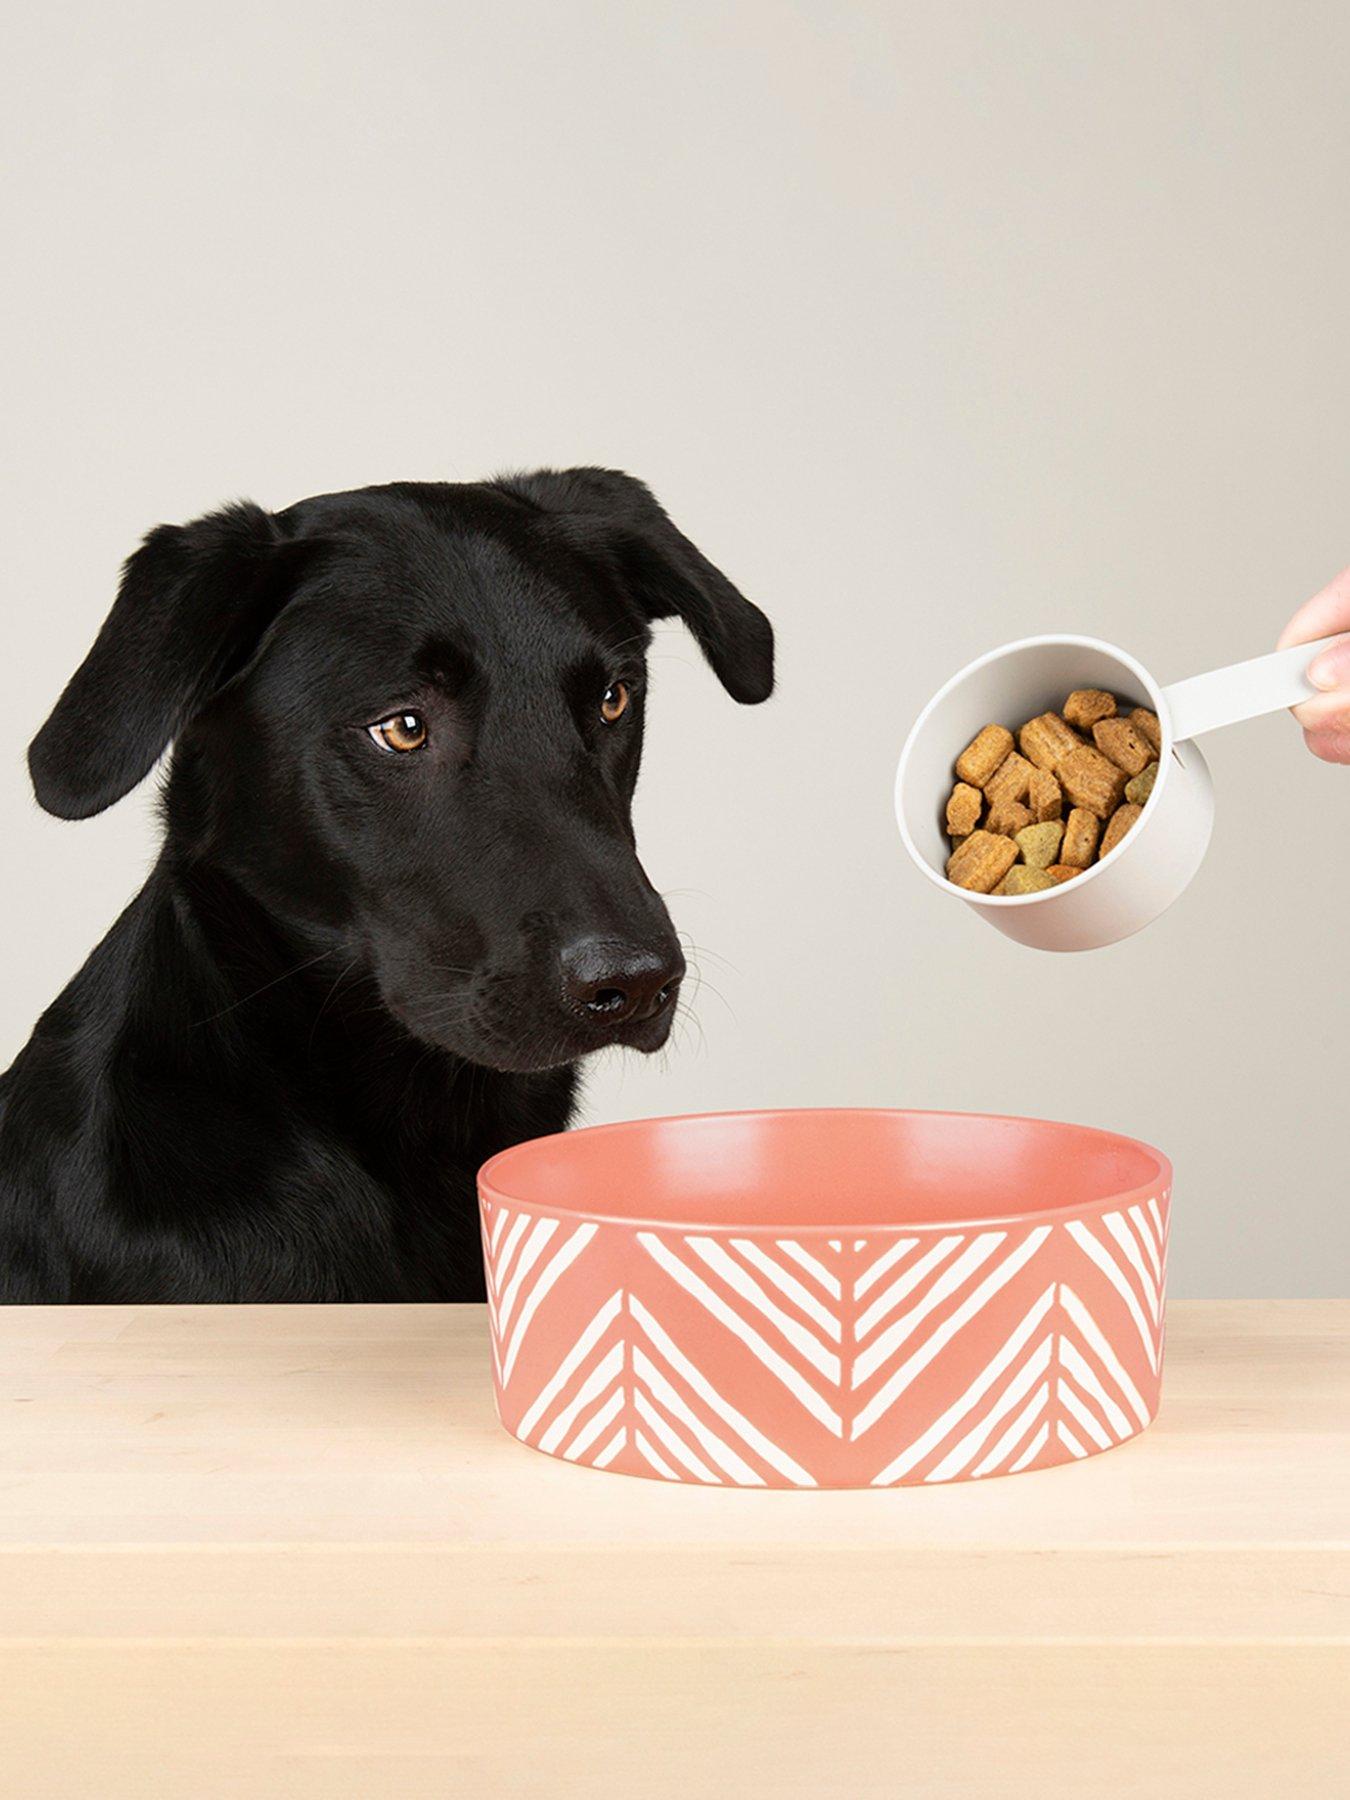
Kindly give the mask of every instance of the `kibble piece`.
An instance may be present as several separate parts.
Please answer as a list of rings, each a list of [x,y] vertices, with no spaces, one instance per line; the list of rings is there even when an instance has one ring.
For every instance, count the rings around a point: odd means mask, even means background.
[[[1030,777],[1027,803],[1036,822],[1042,822],[1061,819],[1063,806],[1062,791],[1054,775],[1048,771],[1036,768]]]
[[[1133,826],[1143,810],[1141,806],[1136,804],[1123,804],[1114,812],[1102,836],[1100,855],[1103,859],[1114,849]]]
[[[972,832],[979,823],[983,807],[983,797],[979,789],[964,782],[958,782],[954,788],[946,806],[946,829],[952,837],[962,837]]]
[[[1125,791],[1126,800],[1141,807],[1147,802],[1152,793],[1157,777],[1159,766],[1158,761],[1152,761],[1137,775],[1128,782]]]
[[[1006,728],[996,723],[985,726],[957,760],[956,772],[961,781],[982,789],[1014,748],[1012,733]]]
[[[1029,808],[1017,801],[1004,801],[991,805],[984,828],[993,833],[1015,839],[1018,832],[1035,821]]]
[[[1032,766],[1014,750],[1007,756],[984,786],[985,795],[991,805],[1006,801],[1024,802],[1028,793]]]
[[[1152,746],[1135,729],[1127,720],[1113,718],[1100,721],[1093,729],[1093,737],[1098,749],[1130,777],[1137,776],[1154,757]]]
[[[1059,885],[1082,873],[1082,869],[1065,863],[1057,863],[1049,866],[1045,872],[1055,884]]]
[[[1000,895],[1018,895],[1047,890],[1057,885],[1045,871],[1023,864],[1013,866],[994,892]]]
[[[1057,772],[1064,794],[1073,807],[1084,808],[1104,820],[1112,814],[1121,801],[1127,777],[1124,772],[1097,749],[1083,745],[1064,759]]]
[[[1093,861],[1100,832],[1100,823],[1095,814],[1084,808],[1074,808],[1068,815],[1061,853],[1062,863],[1081,869],[1089,866]]]
[[[1113,695],[1102,689],[1075,690],[1064,703],[1063,716],[1070,725],[1085,733],[1090,732],[1097,721],[1116,716],[1117,703]]]
[[[1022,754],[1038,767],[1053,773],[1063,759],[1082,744],[1082,739],[1055,712],[1048,712],[1027,722],[1019,732],[1018,743]]]
[[[1152,711],[1142,708],[1136,708],[1129,715],[1129,722],[1135,729],[1151,746],[1156,757],[1161,754],[1161,730],[1158,716]]]
[[[978,829],[964,841],[948,860],[946,874],[951,882],[967,890],[985,894],[991,893],[1015,862],[1018,854],[1016,845],[1011,839]]]
[[[1042,870],[1058,859],[1063,833],[1063,825],[1052,821],[1029,825],[1016,835],[1016,842],[1023,861],[1030,868]]]

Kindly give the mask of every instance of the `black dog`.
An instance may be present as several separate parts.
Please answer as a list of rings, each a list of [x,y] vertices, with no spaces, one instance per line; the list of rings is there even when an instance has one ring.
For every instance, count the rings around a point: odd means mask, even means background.
[[[490,1153],[569,1122],[577,1058],[611,1043],[651,1052],[666,1041],[685,965],[669,918],[636,858],[630,807],[641,752],[648,621],[679,614],[736,700],[758,703],[772,692],[773,637],[767,620],[679,533],[642,483],[618,473],[583,468],[463,485],[405,483],[310,499],[274,516],[246,503],[149,535],[129,561],[111,617],[29,752],[35,791],[46,810],[72,820],[96,814],[132,790],[173,741],[164,794],[165,844],[151,878],[0,1080],[0,1299],[11,1302],[471,1300],[483,1294],[473,1177]]]

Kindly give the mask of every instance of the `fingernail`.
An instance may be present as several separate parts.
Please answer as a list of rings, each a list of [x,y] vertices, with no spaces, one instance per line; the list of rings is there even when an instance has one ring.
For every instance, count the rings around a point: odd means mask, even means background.
[[[1312,663],[1307,672],[1307,678],[1313,686],[1322,691],[1331,691],[1342,685],[1350,675],[1350,656],[1344,648],[1338,645],[1335,649],[1325,652]]]

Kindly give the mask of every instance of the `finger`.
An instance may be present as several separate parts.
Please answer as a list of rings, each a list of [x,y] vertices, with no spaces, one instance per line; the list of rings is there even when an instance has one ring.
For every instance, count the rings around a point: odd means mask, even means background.
[[[1305,743],[1312,754],[1329,763],[1350,764],[1350,727],[1337,729],[1333,728],[1314,731],[1305,731]]]
[[[1350,727],[1350,657],[1346,657],[1345,668],[1340,686],[1327,693],[1315,693],[1307,700],[1302,700],[1294,709],[1294,717],[1306,731],[1329,731],[1340,724]],[[1350,649],[1350,638],[1345,646]]]
[[[1350,566],[1342,571],[1323,589],[1300,608],[1286,626],[1279,639],[1278,648],[1311,641],[1341,631],[1350,630]]]
[[[1312,685],[1327,693],[1350,689],[1350,635],[1339,639],[1317,656],[1307,669],[1307,676]]]

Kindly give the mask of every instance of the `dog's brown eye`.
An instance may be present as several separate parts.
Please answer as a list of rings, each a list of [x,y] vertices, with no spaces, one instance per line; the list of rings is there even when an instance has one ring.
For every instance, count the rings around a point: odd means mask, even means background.
[[[381,748],[398,753],[410,753],[421,749],[427,741],[428,733],[424,720],[417,713],[406,713],[393,716],[368,728],[370,735]]]
[[[601,704],[601,715],[604,722],[611,725],[617,722],[627,710],[630,698],[629,689],[623,682],[617,682],[610,685],[604,693]]]

